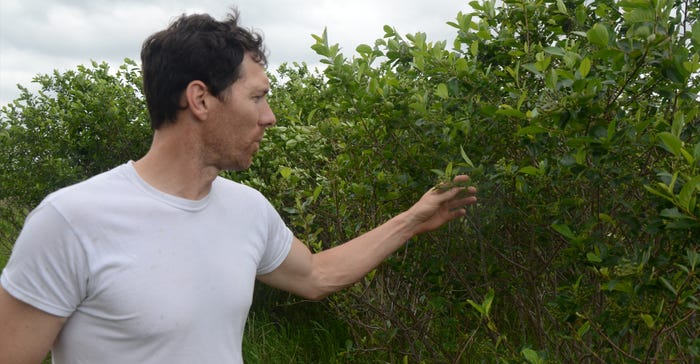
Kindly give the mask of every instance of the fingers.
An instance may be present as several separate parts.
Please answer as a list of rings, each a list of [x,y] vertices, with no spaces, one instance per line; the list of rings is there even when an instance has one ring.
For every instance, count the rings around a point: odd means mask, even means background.
[[[454,219],[461,217],[466,215],[466,209],[462,208],[458,208],[450,211],[451,216],[450,217],[451,220]]]
[[[446,191],[445,196],[449,199],[460,197],[471,196],[475,195],[477,192],[477,188],[472,186],[466,187],[458,186],[456,186]]]
[[[450,210],[461,208],[465,206],[474,204],[477,200],[477,196],[467,196],[467,197],[451,200],[446,203],[445,206]]]
[[[467,175],[458,175],[453,178],[453,182],[457,183],[460,182],[466,182],[470,180],[470,177]]]
[[[435,199],[435,203],[446,206],[449,209],[476,203],[477,197],[475,196],[477,189],[473,187],[454,187],[444,192],[437,190],[432,190],[427,193],[433,196],[429,197]]]
[[[463,187],[455,187],[457,186],[444,190],[433,188],[427,194],[432,194],[436,196],[441,203],[453,199],[458,196],[461,192],[466,189]]]
[[[446,206],[451,210],[458,210],[464,207],[464,206],[476,203],[477,199],[475,195],[477,191],[476,187],[472,186],[465,187],[459,186],[455,186],[448,191],[449,198],[446,201]],[[460,183],[468,182],[471,178],[467,175],[458,175],[453,180],[455,184]]]
[[[455,176],[451,185],[445,189],[437,188],[432,188],[426,195],[432,195],[430,198],[447,210],[453,213],[458,213],[458,211],[468,205],[476,203],[477,199],[475,195],[477,193],[477,189],[473,186],[463,186],[458,185],[469,181],[470,177],[467,175],[459,175]]]
[[[451,181],[447,182],[440,182],[430,190],[436,190],[439,192],[443,192],[448,191],[453,188],[460,187],[465,187],[469,186],[468,182],[472,179],[467,175],[456,175]]]

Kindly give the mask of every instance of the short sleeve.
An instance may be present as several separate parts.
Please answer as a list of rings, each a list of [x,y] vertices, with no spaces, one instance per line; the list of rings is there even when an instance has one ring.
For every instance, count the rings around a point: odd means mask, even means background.
[[[78,238],[64,218],[50,203],[45,202],[30,213],[14,246],[9,260],[0,277],[0,282],[5,290],[16,298],[41,310],[54,315],[64,317],[70,316],[86,295],[86,290],[89,271],[85,254]]]
[[[267,237],[264,252],[260,263],[257,270],[257,274],[260,275],[269,273],[276,269],[286,258],[291,248],[293,240],[293,233],[286,225],[279,214],[269,202],[265,198],[265,213],[267,225]]]

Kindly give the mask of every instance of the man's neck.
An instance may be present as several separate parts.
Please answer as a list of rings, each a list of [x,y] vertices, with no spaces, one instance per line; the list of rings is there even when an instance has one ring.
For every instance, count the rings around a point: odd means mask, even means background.
[[[155,188],[169,194],[188,199],[195,200],[203,198],[210,192],[212,183],[220,171],[215,167],[205,165],[201,153],[201,149],[198,144],[195,130],[183,130],[183,125],[176,126],[168,126],[156,131],[153,140],[150,150],[140,159],[134,163],[135,170],[143,180]]]

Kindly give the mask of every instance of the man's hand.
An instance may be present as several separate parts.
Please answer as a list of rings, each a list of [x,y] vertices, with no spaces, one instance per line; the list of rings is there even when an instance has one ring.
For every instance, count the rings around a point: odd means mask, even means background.
[[[466,214],[466,206],[476,203],[477,199],[475,195],[477,191],[473,186],[465,187],[459,186],[466,184],[469,180],[469,176],[463,175],[459,175],[454,178],[451,184],[443,184],[433,188],[424,194],[418,202],[405,212],[407,217],[415,227],[415,235],[436,229],[449,221],[462,216]]]

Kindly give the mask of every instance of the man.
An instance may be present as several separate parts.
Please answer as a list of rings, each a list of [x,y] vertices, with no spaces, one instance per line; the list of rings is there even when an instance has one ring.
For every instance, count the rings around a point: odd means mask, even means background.
[[[39,363],[50,349],[55,363],[240,363],[242,335],[256,278],[269,285],[314,300],[353,284],[416,234],[431,230],[465,214],[464,206],[475,203],[475,188],[452,188],[446,191],[431,189],[414,206],[375,229],[340,246],[314,254],[290,232],[270,203],[255,190],[217,176],[221,170],[242,170],[249,167],[266,130],[277,122],[265,98],[269,88],[261,37],[237,26],[237,13],[220,23],[207,15],[182,16],[169,27],[145,40],[142,51],[144,88],[154,131],[152,146],[143,158],[51,194],[29,215],[0,281],[0,363]],[[466,181],[468,176],[458,176],[456,182]]]

